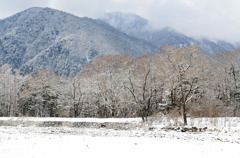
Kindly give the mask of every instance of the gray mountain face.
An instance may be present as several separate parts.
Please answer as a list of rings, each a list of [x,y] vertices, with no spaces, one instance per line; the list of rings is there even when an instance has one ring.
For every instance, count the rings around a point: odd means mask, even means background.
[[[240,42],[237,42],[235,45],[236,48],[240,48]]]
[[[162,47],[167,45],[179,47],[184,47],[189,46],[195,44],[195,46],[198,42],[193,39],[182,34],[177,32],[171,28],[169,27],[167,27],[163,29],[158,31],[153,31],[152,34],[151,38],[149,38],[150,42],[157,46]]]
[[[104,15],[101,19],[110,25],[122,31],[131,36],[145,40],[159,47],[162,47],[167,45],[180,46],[187,45],[187,46],[192,44],[190,43],[197,43],[194,40],[180,33],[177,33],[176,31],[169,27],[167,27],[161,30],[153,30],[149,23],[149,21],[137,15],[118,12],[112,12]]]
[[[180,33],[169,27],[164,28],[159,30],[152,30],[148,20],[147,20],[137,15],[118,12],[111,12],[113,13],[108,13],[104,15],[101,19],[102,20],[116,28],[130,35],[147,41],[151,43],[160,48],[166,45],[181,47],[192,45],[196,45],[201,48],[204,52],[208,54],[212,54],[221,52],[226,51],[233,51],[237,49],[231,44],[227,42],[223,41],[216,41],[205,39],[198,40],[188,37],[184,34]]]
[[[205,52],[210,53],[208,54],[213,54],[226,51],[235,51],[236,49],[237,48],[233,45],[227,42],[220,40],[212,40],[206,39],[203,39],[199,40],[198,46]]]
[[[110,25],[122,31],[127,34],[141,39],[145,39],[149,36],[151,36],[147,34],[150,33],[151,27],[148,23],[148,20],[145,19],[137,15],[133,14],[126,14],[119,12],[110,12],[112,13],[105,14],[103,18],[100,19],[106,22]]]
[[[80,18],[64,12],[48,8],[31,8],[7,18],[0,21],[0,65],[9,64],[15,69],[19,69],[22,74],[25,74],[33,72],[39,69],[46,68],[50,69],[59,74],[69,75],[73,75],[82,69],[82,67],[93,60],[98,56],[110,54],[127,54],[133,56],[139,56],[148,53],[156,53],[159,49],[143,40],[138,39],[125,34],[102,21],[88,18]]]

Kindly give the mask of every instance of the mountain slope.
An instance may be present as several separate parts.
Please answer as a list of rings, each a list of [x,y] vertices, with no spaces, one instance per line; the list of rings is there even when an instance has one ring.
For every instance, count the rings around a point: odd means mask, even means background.
[[[147,35],[151,29],[151,27],[148,23],[148,20],[144,18],[134,14],[130,14],[118,12],[112,12],[104,15],[101,19],[102,20],[106,22],[110,25],[124,32],[129,35],[142,39],[146,39],[149,35]]]
[[[99,20],[95,20],[88,18],[80,18],[64,12],[48,8],[31,8],[7,18],[0,21],[0,53],[1,65],[6,63],[11,65],[13,68],[20,69],[22,74],[30,73],[42,68],[48,68],[60,74],[68,75],[72,75],[79,71],[82,66],[92,61],[94,57],[110,54],[126,54],[134,56],[142,55],[148,53],[153,53],[157,51],[158,48],[144,41],[127,35],[121,32],[107,24]]]
[[[131,36],[133,36],[147,41],[159,47],[162,47],[166,45],[180,46],[185,45],[191,45],[191,43],[195,43],[196,42],[192,39],[182,34],[177,32],[171,28],[169,27],[164,28],[160,30],[153,30],[151,26],[150,25],[148,20],[144,18],[134,14],[125,13],[117,12],[112,12],[105,14],[101,19],[110,25],[122,31]]]
[[[220,40],[212,40],[206,39],[202,39],[198,41],[198,46],[204,51],[210,53],[208,54],[213,54],[226,51],[235,51],[236,49],[237,48],[233,45],[227,42]]]
[[[118,29],[119,29],[127,34],[147,41],[161,48],[162,47],[166,45],[169,45],[179,47],[192,45],[196,45],[201,48],[204,52],[208,54],[212,54],[224,51],[233,51],[237,49],[231,44],[227,42],[223,41],[214,41],[206,39],[197,40],[189,37],[181,33],[180,33],[169,27],[164,28],[159,30],[152,30],[148,20],[147,20],[137,15],[118,12],[111,12],[113,13],[108,13],[104,15],[101,19],[107,23]]]
[[[179,47],[189,46],[195,44],[196,46],[197,42],[195,40],[182,34],[177,32],[171,28],[170,27],[166,27],[161,30],[157,31],[153,31],[152,34],[151,38],[149,38],[149,41],[155,45],[162,47],[168,45]]]

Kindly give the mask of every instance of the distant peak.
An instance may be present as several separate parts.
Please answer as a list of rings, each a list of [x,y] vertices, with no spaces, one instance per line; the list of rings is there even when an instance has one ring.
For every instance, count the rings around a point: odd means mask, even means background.
[[[130,13],[116,12],[108,12],[110,13],[106,13],[102,18],[99,18],[104,21],[110,25],[126,33],[134,32],[137,33],[139,29],[140,30],[148,30],[150,26],[148,20],[138,15]]]
[[[211,39],[213,40],[209,40],[212,42],[216,44],[218,44],[219,41],[215,40]]]
[[[103,17],[101,18],[104,19],[109,19],[122,20],[131,19],[132,23],[134,21],[142,21],[142,22],[147,24],[148,22],[148,20],[136,14],[131,13],[127,13],[116,11],[114,12],[109,12],[105,13]]]
[[[29,8],[23,11],[23,13],[26,12],[24,13],[33,12],[33,13],[36,12],[43,12],[41,11],[50,12],[63,12],[63,11],[51,8],[47,7],[33,7]]]
[[[26,9],[25,12],[30,11],[37,11],[45,9],[46,8],[40,7],[33,7]]]
[[[7,18],[14,18],[15,20],[20,18],[21,20],[25,20],[29,18],[35,19],[33,18],[39,18],[43,17],[47,19],[56,18],[66,18],[66,16],[71,17],[81,18],[79,17],[74,15],[63,11],[46,7],[32,7],[23,11],[13,15]],[[42,16],[39,16],[40,15]]]
[[[110,15],[123,16],[130,16],[139,18],[143,19],[147,20],[146,19],[139,15],[133,13],[129,13],[125,12],[113,11],[115,12],[108,12],[104,14],[106,15]]]
[[[162,30],[169,32],[173,32],[176,33],[178,32],[171,27],[164,27]]]

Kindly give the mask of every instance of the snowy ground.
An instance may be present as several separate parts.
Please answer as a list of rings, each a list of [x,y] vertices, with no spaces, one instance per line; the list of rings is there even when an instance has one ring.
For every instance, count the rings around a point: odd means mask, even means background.
[[[160,157],[209,158],[217,157],[222,158],[230,157],[233,158],[240,158],[240,131],[236,124],[232,131],[228,129],[231,127],[225,128],[229,130],[208,130],[204,132],[184,132],[164,130],[162,127],[156,125],[142,125],[137,128],[126,130],[121,130],[102,128],[86,128],[64,127],[46,127],[28,126],[24,127],[20,125],[18,126],[0,126],[0,158],[64,158],[68,157],[72,158],[101,157],[109,158],[115,157],[119,158],[132,157]],[[76,119],[63,119],[62,121],[84,121],[82,122],[90,121],[103,123],[108,122],[125,122],[140,123],[140,119],[94,119],[90,120]],[[36,118],[26,118],[29,120],[35,119],[35,121],[60,121],[59,119],[47,119],[43,120]],[[0,120],[9,121],[9,118],[0,118]],[[19,118],[11,118],[11,121],[15,120],[19,120]]]

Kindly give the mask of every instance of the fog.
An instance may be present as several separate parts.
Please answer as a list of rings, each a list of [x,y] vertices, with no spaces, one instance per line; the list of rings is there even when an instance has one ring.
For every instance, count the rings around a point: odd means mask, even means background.
[[[172,27],[180,32],[192,37],[205,37],[213,39],[222,39],[234,43],[240,41],[240,12],[239,8],[240,4],[239,0],[200,0],[135,0],[86,0],[23,0],[19,1],[13,0],[0,0],[0,9],[1,11],[0,18],[5,18],[28,8],[37,6],[40,7],[48,7],[61,10],[81,17],[85,16],[93,18],[97,18],[103,15],[105,12],[118,11],[137,14],[149,20],[154,27],[159,29],[168,26]]]

